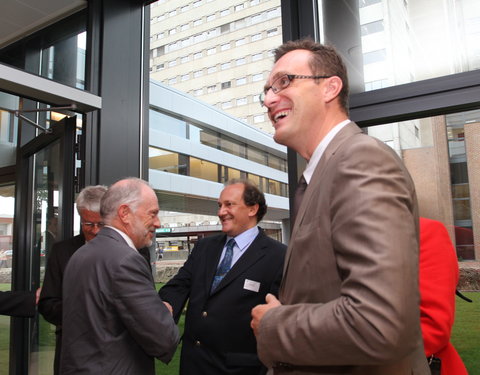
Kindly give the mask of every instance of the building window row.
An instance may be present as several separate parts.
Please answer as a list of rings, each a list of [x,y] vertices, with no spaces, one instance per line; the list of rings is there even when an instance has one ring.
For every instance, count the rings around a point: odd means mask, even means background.
[[[159,15],[155,15],[151,17],[151,25],[162,21],[169,17],[173,17],[180,13],[184,13],[191,10],[193,10],[206,3],[214,0],[199,0],[193,2],[189,4],[184,5],[176,9],[170,10],[169,11]],[[205,17],[206,22],[211,22],[216,18],[228,16],[232,11],[237,12],[245,9],[245,5],[248,4],[252,6],[258,5],[261,1],[256,0],[248,2],[239,4],[232,7],[226,8],[219,11],[215,13],[210,14]],[[202,24],[204,20],[202,19],[198,19],[193,22],[197,25]],[[270,0],[262,0],[265,2]]]
[[[224,183],[233,178],[245,178],[250,180],[258,186],[261,191],[277,196],[288,197],[288,185],[284,183],[248,172],[229,167],[187,155],[166,150],[154,147],[149,147],[149,168],[152,169],[201,179],[214,182]]]
[[[199,96],[205,93],[213,93],[218,91],[240,86],[247,84],[247,81],[254,82],[258,82],[263,80],[263,75],[261,72],[260,74],[251,76],[251,79],[247,80],[247,77],[242,77],[234,80],[221,82],[221,83],[209,85],[205,87],[197,88],[189,91],[188,93],[195,96]],[[258,94],[254,93],[251,97],[252,97],[252,102],[258,102]],[[176,77],[165,81],[167,84],[174,81],[177,81]],[[181,80],[185,80],[182,77]],[[234,84],[231,83],[234,82]]]
[[[238,30],[272,19],[277,18],[280,20],[281,13],[279,7],[277,7],[266,11],[237,20],[231,22],[200,33],[195,34],[183,39],[162,46],[165,53],[184,48],[197,43],[211,39],[229,32]],[[167,36],[176,34],[178,32],[188,30],[189,28],[198,26],[204,23],[203,18],[192,21],[190,27],[190,23],[180,25],[174,28],[151,35],[151,42],[165,38]],[[266,35],[268,37],[278,35],[279,32],[278,27],[267,30]],[[262,38],[262,33],[257,33],[252,36],[252,42]],[[205,17],[205,22],[212,22],[213,19],[209,19],[210,15]],[[156,55],[160,55],[159,50]]]
[[[202,144],[257,163],[285,172],[287,171],[287,163],[285,159],[253,146],[237,140],[224,134],[205,128],[198,124],[193,124],[184,120],[167,115],[155,109],[150,108],[149,125],[151,129],[159,131],[190,140],[190,141]]]

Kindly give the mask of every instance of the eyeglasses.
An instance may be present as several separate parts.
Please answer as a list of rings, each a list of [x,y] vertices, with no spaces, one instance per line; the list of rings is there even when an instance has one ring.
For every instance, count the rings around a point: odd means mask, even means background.
[[[95,227],[101,228],[105,226],[105,223],[101,222],[97,223],[89,222],[82,222],[81,224],[86,227],[90,229],[94,228]]]
[[[332,77],[333,76],[321,75],[314,76],[310,75],[300,75],[286,74],[279,77],[273,82],[271,86],[265,87],[263,92],[259,96],[261,106],[264,106],[264,101],[267,93],[271,88],[275,95],[276,94],[283,90],[287,88],[294,79],[323,79]]]

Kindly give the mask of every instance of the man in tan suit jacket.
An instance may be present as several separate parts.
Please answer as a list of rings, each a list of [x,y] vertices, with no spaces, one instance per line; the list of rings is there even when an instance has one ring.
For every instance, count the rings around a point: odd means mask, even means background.
[[[426,375],[429,371],[422,347],[419,318],[418,263],[418,216],[414,185],[402,162],[390,148],[379,141],[362,133],[358,126],[348,119],[348,81],[345,66],[334,49],[308,40],[285,43],[275,51],[275,64],[261,98],[275,129],[274,140],[295,150],[309,162],[301,178],[308,184],[298,208],[285,261],[284,275],[278,300],[269,294],[264,305],[259,305],[252,310],[252,327],[256,335],[259,357],[274,373],[303,374]]]

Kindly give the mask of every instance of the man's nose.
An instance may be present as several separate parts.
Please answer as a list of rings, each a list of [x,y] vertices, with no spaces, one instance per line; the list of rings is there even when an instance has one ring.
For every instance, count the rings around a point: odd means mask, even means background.
[[[272,89],[271,88],[265,93],[264,98],[263,105],[268,109],[269,107],[275,103],[278,97],[278,95],[274,93]]]

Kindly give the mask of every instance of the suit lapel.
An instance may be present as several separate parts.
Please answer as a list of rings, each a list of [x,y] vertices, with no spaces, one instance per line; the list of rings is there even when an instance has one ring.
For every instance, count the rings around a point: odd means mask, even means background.
[[[265,235],[261,230],[255,239],[245,251],[222,280],[213,294],[218,292],[244,273],[244,271],[251,267],[253,264],[257,263],[259,259],[265,256],[265,248],[263,244],[263,239]],[[213,281],[213,275],[212,278]]]
[[[350,137],[361,132],[360,128],[353,122],[351,122],[342,129],[335,136],[328,145],[324,153],[318,163],[312,176],[312,178],[305,191],[303,199],[299,208],[292,232],[292,236],[290,240],[290,244],[294,244],[298,226],[299,226],[308,209],[311,205],[310,201],[313,197],[317,198],[319,193],[321,190],[321,182],[328,162],[335,153],[339,147],[341,145]],[[284,276],[287,271],[292,250],[292,246],[288,246],[284,266]]]

